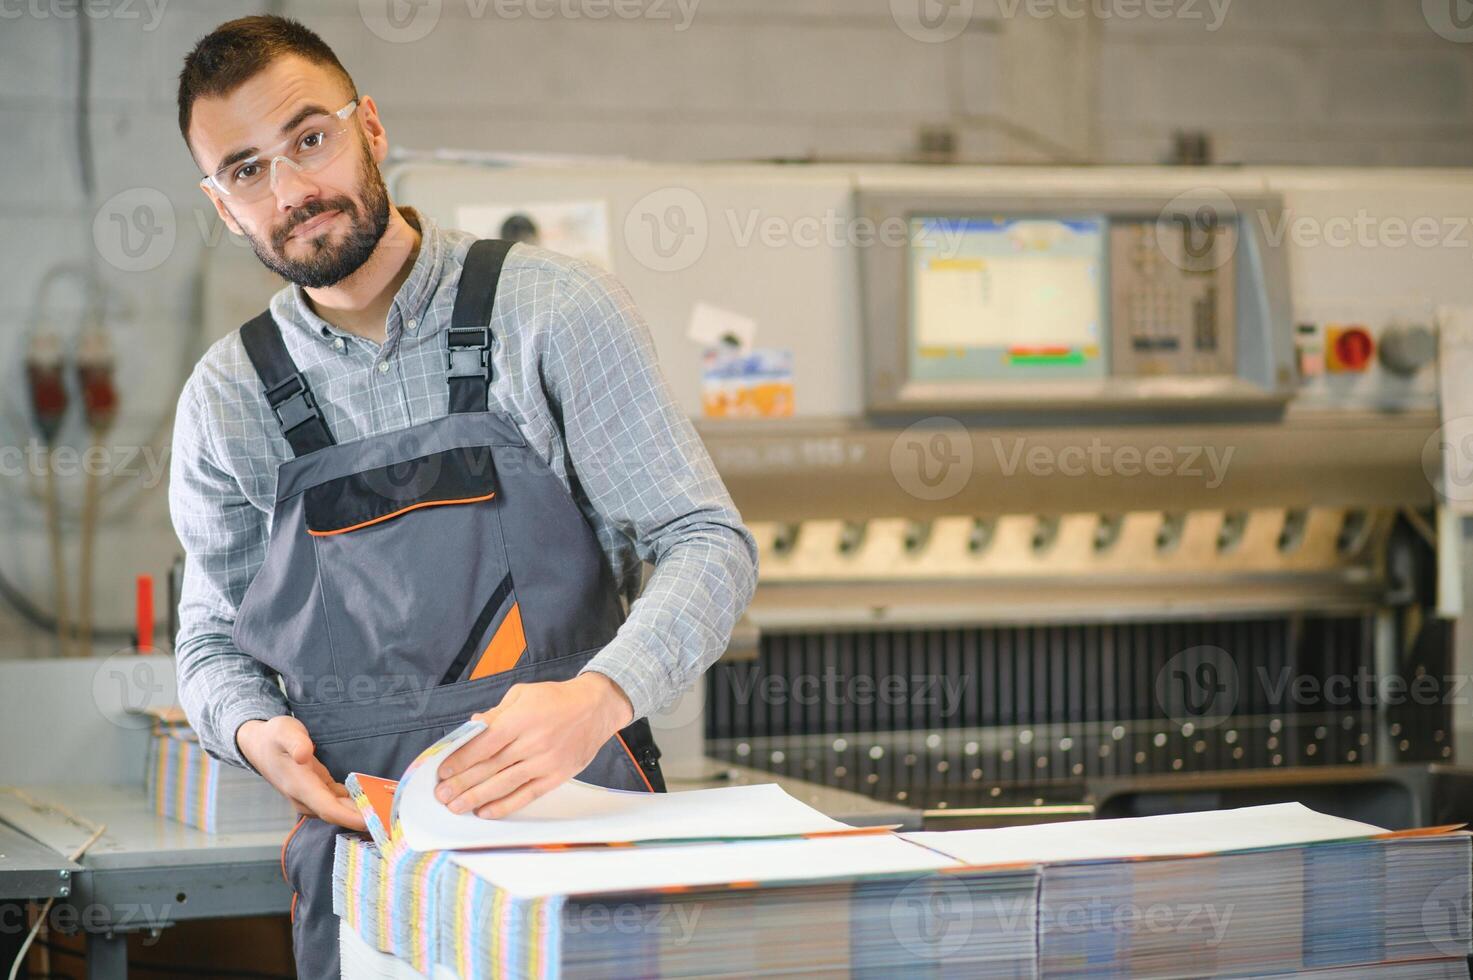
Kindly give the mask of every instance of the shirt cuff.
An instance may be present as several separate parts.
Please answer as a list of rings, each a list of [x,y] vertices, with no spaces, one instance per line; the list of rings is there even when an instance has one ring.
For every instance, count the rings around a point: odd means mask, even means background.
[[[220,713],[218,730],[221,742],[213,747],[205,746],[207,753],[221,760],[260,775],[240,751],[236,738],[239,728],[248,721],[256,720],[267,721],[288,713],[283,705],[267,700],[246,699],[233,701]]]
[[[579,673],[593,671],[605,675],[621,689],[631,704],[634,720],[645,718],[664,707],[669,686],[662,669],[649,653],[639,649],[623,637],[617,637],[586,664]]]

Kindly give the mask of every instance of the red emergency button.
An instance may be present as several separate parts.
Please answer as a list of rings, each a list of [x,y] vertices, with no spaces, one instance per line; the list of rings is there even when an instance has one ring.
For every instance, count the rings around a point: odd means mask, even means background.
[[[1374,359],[1376,346],[1374,338],[1364,326],[1332,327],[1327,333],[1327,368],[1332,373],[1360,373],[1366,371]]]

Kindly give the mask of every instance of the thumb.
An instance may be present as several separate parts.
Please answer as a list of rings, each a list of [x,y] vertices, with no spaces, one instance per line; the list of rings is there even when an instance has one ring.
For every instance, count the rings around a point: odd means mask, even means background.
[[[296,763],[305,765],[311,762],[314,757],[315,748],[311,739],[304,727],[299,724],[288,728],[281,740],[282,747]]]

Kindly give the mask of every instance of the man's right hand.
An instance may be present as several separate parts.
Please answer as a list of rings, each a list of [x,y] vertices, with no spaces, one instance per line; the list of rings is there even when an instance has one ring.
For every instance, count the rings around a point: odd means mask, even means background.
[[[344,785],[336,782],[314,754],[315,748],[304,725],[294,717],[284,715],[268,720],[253,720],[243,723],[236,731],[237,746],[250,764],[301,813],[350,829],[365,830],[366,825]]]

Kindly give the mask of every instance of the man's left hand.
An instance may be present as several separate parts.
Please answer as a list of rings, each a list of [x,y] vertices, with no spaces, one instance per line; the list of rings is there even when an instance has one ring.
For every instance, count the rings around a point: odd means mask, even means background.
[[[436,797],[455,813],[472,812],[484,818],[500,818],[516,811],[584,770],[605,742],[633,720],[630,702],[614,681],[592,670],[567,681],[518,684],[511,687],[496,707],[471,717],[486,723],[488,729],[459,748],[440,765]]]

